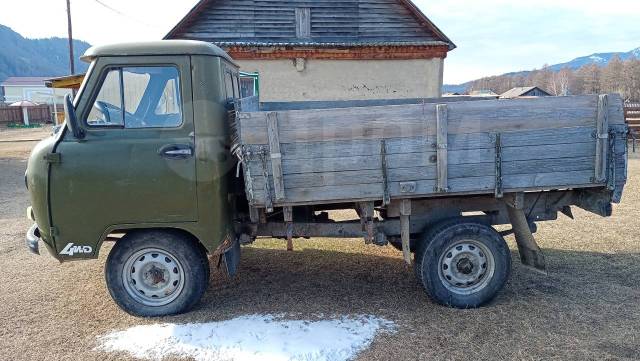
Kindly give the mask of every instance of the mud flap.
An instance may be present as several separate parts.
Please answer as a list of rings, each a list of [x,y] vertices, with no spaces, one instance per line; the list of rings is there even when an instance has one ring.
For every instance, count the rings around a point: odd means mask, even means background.
[[[233,241],[233,243],[221,256],[221,269],[230,277],[236,276],[240,260],[241,250],[239,241],[237,239]]]

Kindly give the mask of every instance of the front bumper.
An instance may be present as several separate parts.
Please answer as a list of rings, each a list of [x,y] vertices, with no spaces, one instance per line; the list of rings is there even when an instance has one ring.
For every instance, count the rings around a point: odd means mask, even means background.
[[[40,234],[38,229],[37,224],[34,223],[29,229],[26,235],[26,244],[29,250],[33,253],[38,255],[40,254],[39,249]]]

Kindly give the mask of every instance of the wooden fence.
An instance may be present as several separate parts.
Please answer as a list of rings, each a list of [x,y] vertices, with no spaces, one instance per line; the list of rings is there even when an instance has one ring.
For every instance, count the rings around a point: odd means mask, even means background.
[[[40,105],[27,108],[28,110],[29,122],[48,122],[52,121],[52,112],[49,105]],[[24,123],[23,112],[21,107],[0,107],[0,123]]]
[[[640,134],[640,103],[626,103],[624,106],[625,119],[630,128],[630,132],[636,137]]]

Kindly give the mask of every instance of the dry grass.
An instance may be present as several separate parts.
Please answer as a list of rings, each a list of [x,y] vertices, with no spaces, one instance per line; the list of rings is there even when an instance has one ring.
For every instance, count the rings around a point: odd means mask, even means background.
[[[575,222],[564,217],[556,222],[541,223],[536,236],[549,262],[549,276],[540,276],[521,267],[515,252],[512,279],[497,299],[487,307],[475,310],[454,310],[435,305],[427,298],[411,272],[404,269],[400,253],[389,247],[365,246],[361,240],[338,240],[316,239],[295,242],[296,251],[288,254],[282,241],[264,240],[244,249],[240,275],[234,280],[224,280],[220,274],[213,274],[210,288],[196,310],[185,315],[152,320],[135,318],[122,313],[111,301],[105,288],[102,272],[107,251],[96,261],[59,264],[52,257],[30,255],[22,242],[29,223],[23,216],[28,203],[22,180],[25,164],[24,157],[8,155],[22,152],[9,150],[0,159],[0,202],[0,341],[1,359],[24,360],[127,359],[128,355],[93,352],[97,336],[114,329],[155,322],[196,322],[226,319],[249,313],[286,313],[294,317],[316,317],[320,315],[373,314],[395,321],[399,327],[396,334],[379,336],[368,350],[359,355],[358,360],[544,359],[559,360],[610,359],[637,359],[640,355],[640,250],[639,233],[640,187],[636,181],[640,176],[640,160],[630,160],[630,180],[622,204],[615,207],[613,218],[605,219],[577,210]],[[510,247],[515,250],[513,240],[509,239]]]

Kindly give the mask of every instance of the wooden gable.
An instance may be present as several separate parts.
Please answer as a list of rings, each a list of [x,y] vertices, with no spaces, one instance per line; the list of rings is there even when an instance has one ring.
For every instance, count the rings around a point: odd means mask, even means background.
[[[202,0],[187,15],[165,38],[172,39],[191,39],[211,42],[224,47],[239,46],[294,46],[299,45],[325,47],[340,46],[445,46],[445,52],[454,48],[454,44],[409,0],[224,0]]]

